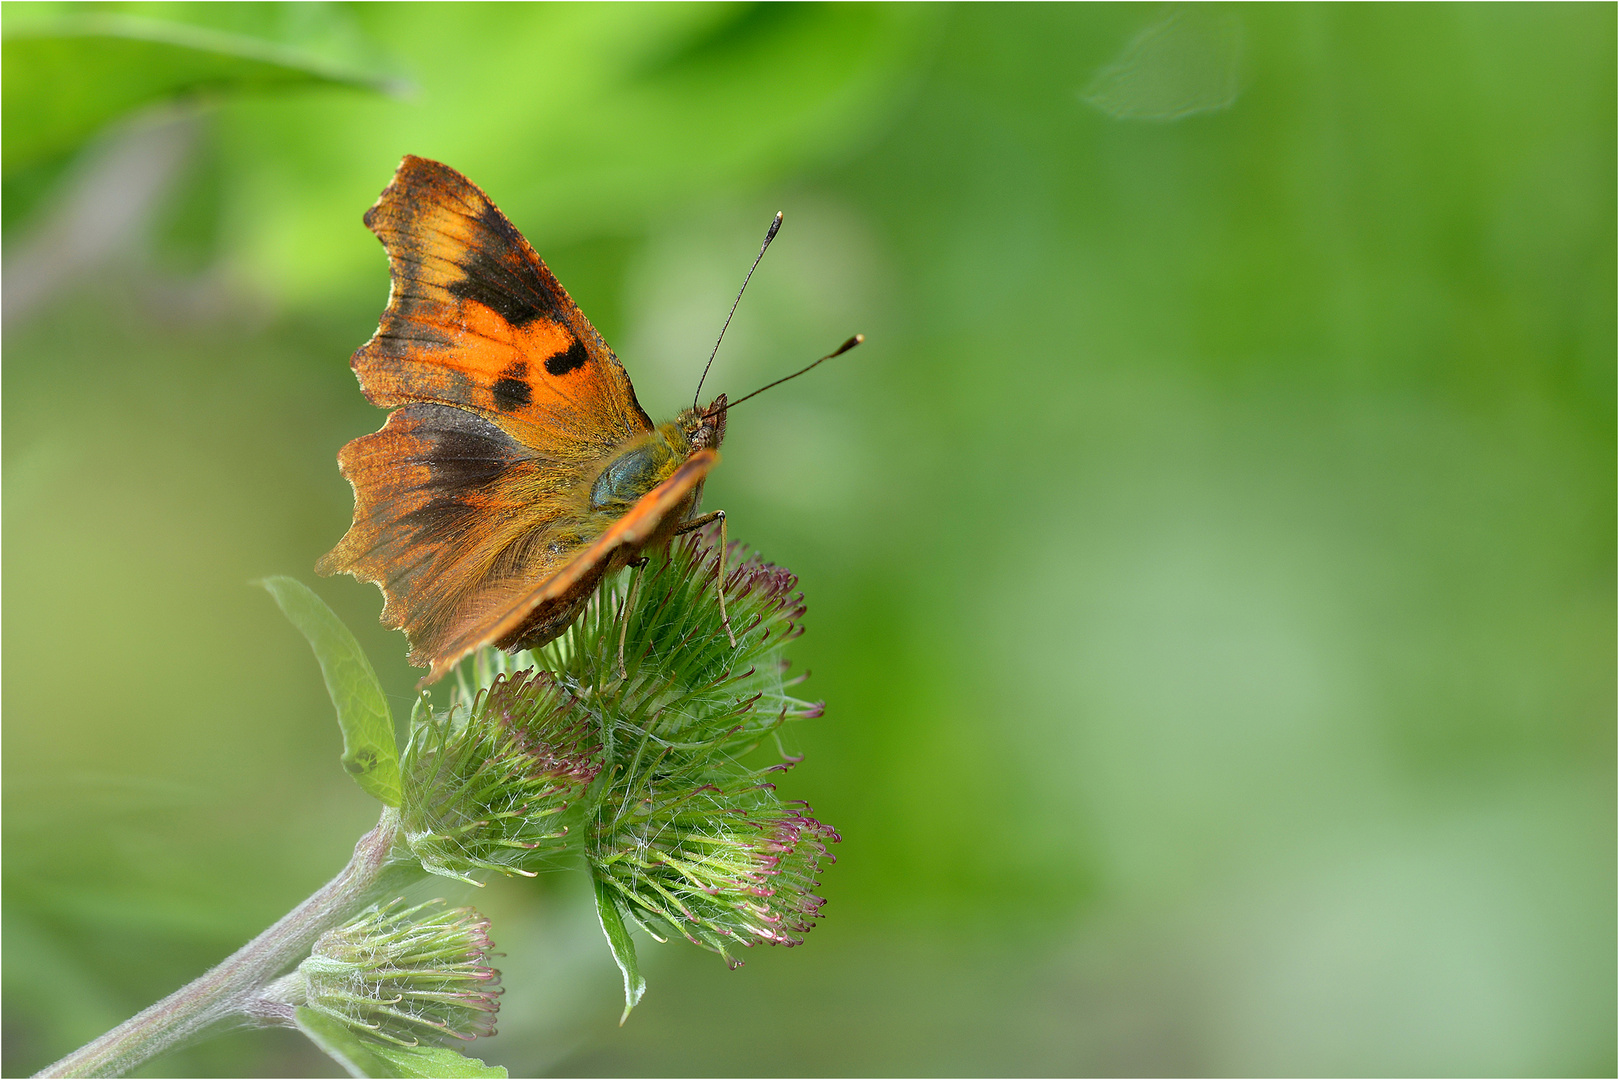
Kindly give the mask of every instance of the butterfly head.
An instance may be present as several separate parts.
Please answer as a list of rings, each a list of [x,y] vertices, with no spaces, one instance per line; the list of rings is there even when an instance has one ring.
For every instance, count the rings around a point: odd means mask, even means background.
[[[726,394],[721,394],[705,409],[690,409],[682,415],[679,422],[692,453],[707,448],[718,448],[724,439],[728,406]]]

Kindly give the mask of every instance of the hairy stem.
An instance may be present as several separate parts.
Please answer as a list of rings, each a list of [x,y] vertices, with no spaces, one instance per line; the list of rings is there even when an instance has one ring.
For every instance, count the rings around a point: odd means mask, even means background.
[[[305,957],[319,935],[350,917],[369,897],[387,867],[399,830],[398,810],[386,807],[377,826],[357,843],[351,861],[338,875],[259,936],[198,979],[35,1075],[42,1077],[116,1077],[192,1037],[214,1023],[234,1017],[246,1017],[256,1024],[276,1021],[254,1005],[264,987]]]

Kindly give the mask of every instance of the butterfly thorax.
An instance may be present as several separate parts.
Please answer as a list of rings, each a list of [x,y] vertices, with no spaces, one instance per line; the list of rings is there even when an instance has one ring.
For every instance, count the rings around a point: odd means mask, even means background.
[[[591,512],[619,516],[674,472],[687,455],[672,424],[663,426],[636,440],[607,461],[590,485],[588,504]]]
[[[723,394],[708,410],[691,409],[684,412],[673,421],[659,426],[623,447],[604,464],[589,484],[588,505],[590,512],[618,516],[672,475],[691,454],[705,448],[716,448],[723,439],[725,414]]]

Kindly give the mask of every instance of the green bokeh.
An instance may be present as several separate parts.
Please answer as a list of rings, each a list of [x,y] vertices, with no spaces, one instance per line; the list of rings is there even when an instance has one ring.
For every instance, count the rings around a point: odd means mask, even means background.
[[[736,317],[709,388],[743,393],[863,330],[866,347],[736,411],[708,495],[740,537],[799,574],[811,615],[795,654],[830,710],[795,736],[807,760],[781,782],[846,837],[824,879],[825,921],[799,950],[754,949],[737,973],[689,946],[642,944],[648,994],[622,1030],[619,981],[580,874],[491,886],[471,900],[492,916],[508,989],[499,1036],[473,1051],[518,1073],[683,1074],[1610,1074],[1615,1071],[1615,16],[1614,7],[457,7],[243,8],[231,25],[188,5],[142,5],[113,14],[207,23],[410,81],[405,97],[328,85],[222,85],[6,179],[7,289],[104,147],[166,123],[187,133],[170,188],[136,234],[4,327],[4,797],[5,1073],[29,1073],[199,973],[329,878],[376,811],[337,765],[342,741],[309,649],[250,580],[282,572],[312,583],[358,634],[400,713],[413,697],[401,637],[378,628],[375,589],[311,573],[350,518],[336,448],[381,423],[346,368],[387,296],[386,260],[359,220],[406,151],[442,158],[487,188],[619,351],[654,417],[681,408],[771,212],[787,222]],[[147,1075],[335,1073],[295,1032],[236,1033],[152,1064]],[[7,76],[5,129],[30,106]]]

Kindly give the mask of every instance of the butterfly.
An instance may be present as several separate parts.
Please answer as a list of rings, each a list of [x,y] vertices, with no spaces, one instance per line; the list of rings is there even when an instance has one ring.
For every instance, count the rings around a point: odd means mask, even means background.
[[[407,155],[363,223],[380,238],[390,261],[390,296],[376,333],[350,360],[366,399],[392,411],[380,431],[349,441],[337,458],[356,500],[352,526],[315,567],[322,575],[345,573],[380,586],[385,599],[381,624],[407,634],[410,663],[430,669],[419,685],[434,683],[478,647],[536,648],[565,632],[604,577],[639,560],[640,551],[717,520],[724,529],[724,511],[698,514],[704,481],[719,459],[728,406],[725,394],[655,426],[642,408],[622,364],[524,238],[484,192],[459,172],[438,162]],[[724,611],[723,531],[718,582]]]

